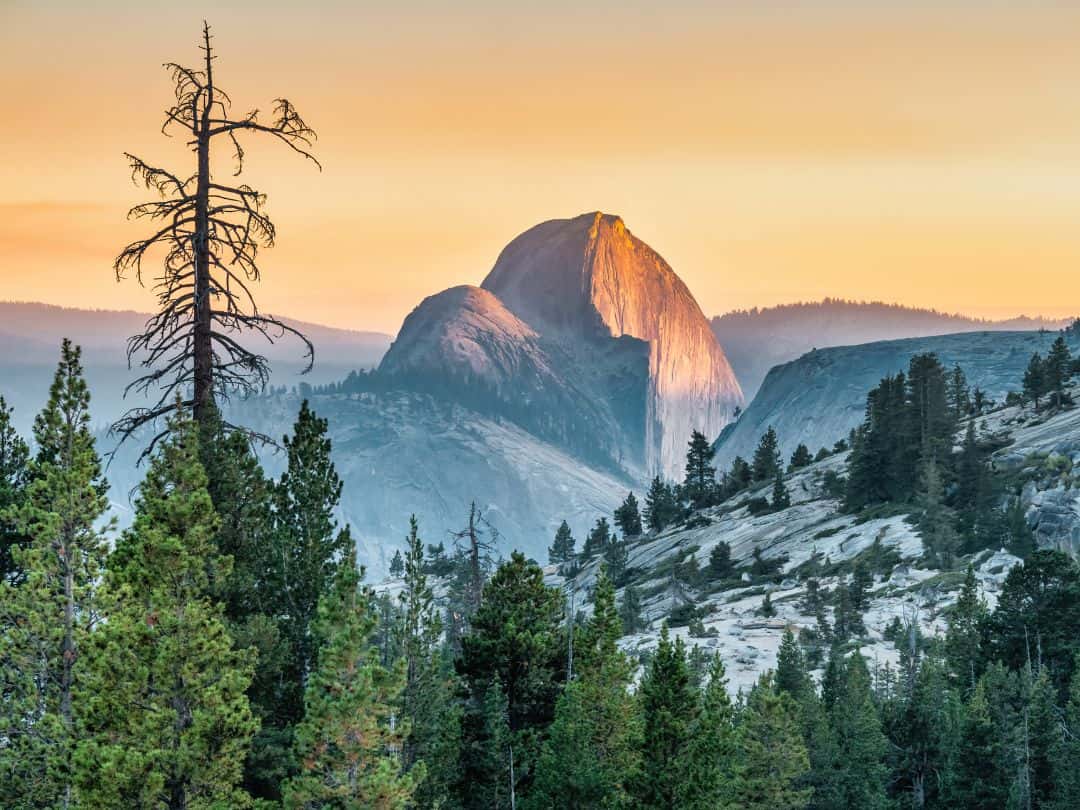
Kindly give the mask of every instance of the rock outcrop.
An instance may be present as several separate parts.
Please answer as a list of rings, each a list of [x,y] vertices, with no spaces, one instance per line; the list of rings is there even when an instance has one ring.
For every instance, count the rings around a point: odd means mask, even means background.
[[[724,430],[717,443],[716,463],[720,470],[728,466],[737,454],[749,459],[760,438],[771,424],[777,431],[785,461],[799,443],[805,443],[813,453],[821,446],[831,447],[864,419],[866,394],[885,376],[906,369],[912,355],[933,351],[947,368],[959,363],[971,387],[977,387],[1000,402],[1008,391],[1020,389],[1024,370],[1033,352],[1045,353],[1059,333],[1038,331],[1008,332],[983,331],[907,339],[815,350],[770,370],[756,396],[737,421]]]
[[[723,351],[690,291],[658,253],[631,233],[619,217],[596,212],[572,218],[545,222],[519,235],[506,246],[481,286],[497,295],[508,308],[548,340],[556,341],[587,366],[611,338],[630,337],[647,343],[649,388],[644,429],[645,459],[648,470],[679,478],[688,438],[694,428],[716,437],[742,403],[742,393]]]

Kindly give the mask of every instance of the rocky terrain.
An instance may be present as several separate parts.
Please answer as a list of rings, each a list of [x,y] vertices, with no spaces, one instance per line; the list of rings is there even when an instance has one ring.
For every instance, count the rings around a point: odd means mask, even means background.
[[[754,399],[737,421],[719,434],[716,461],[720,468],[726,468],[737,454],[749,458],[761,436],[771,424],[778,433],[785,461],[800,441],[814,452],[821,446],[831,447],[863,420],[867,392],[884,376],[906,369],[911,355],[933,351],[949,369],[957,362],[962,367],[972,388],[978,387],[993,398],[1001,402],[1008,391],[1019,389],[1024,369],[1035,351],[1044,353],[1059,333],[1047,331],[1005,332],[984,331],[880,342],[810,351],[794,361],[778,365],[770,371]],[[1074,337],[1071,345],[1074,352],[1080,344]]]
[[[621,641],[628,651],[647,654],[657,643],[660,627],[678,609],[696,605],[705,633],[694,636],[684,622],[671,630],[690,645],[722,654],[733,691],[750,686],[759,673],[774,666],[783,629],[814,629],[817,620],[805,608],[807,562],[815,559],[821,587],[831,589],[850,580],[851,561],[884,549],[893,552],[887,571],[876,575],[864,621],[867,631],[862,650],[873,662],[895,665],[899,654],[893,641],[885,637],[888,626],[895,621],[916,623],[923,634],[940,634],[963,579],[963,571],[941,571],[924,565],[922,539],[905,514],[863,519],[840,511],[840,502],[829,495],[825,483],[829,471],[843,474],[848,454],[842,452],[789,475],[787,483],[793,505],[781,511],[753,516],[747,505],[750,498],[770,496],[770,486],[742,493],[722,504],[697,513],[689,523],[632,542],[629,552],[630,579],[641,595],[647,629]],[[1039,546],[1080,552],[1080,408],[1047,415],[1022,406],[1000,409],[976,420],[978,433],[1010,436],[1009,443],[991,458],[995,469],[1023,476],[1022,504]],[[756,548],[763,559],[780,561],[781,582],[768,584],[707,582],[694,588],[681,573],[693,557],[699,570],[706,570],[713,548],[722,540],[730,545],[732,561],[745,572],[750,567]],[[1005,576],[1019,560],[1004,550],[986,550],[973,559],[982,597],[993,607]],[[594,581],[598,563],[593,561],[568,580],[553,567],[547,569],[548,582],[575,594],[578,607],[588,613],[587,594]],[[759,615],[766,592],[777,613],[767,619]]]
[[[632,234],[619,217],[596,212],[564,220],[552,220],[533,227],[508,243],[482,284],[531,327],[578,358],[586,369],[607,355],[612,338],[634,338],[647,344],[648,389],[643,434],[647,471],[672,477],[680,473],[686,441],[694,428],[710,436],[717,435],[743,403],[742,392],[723,351],[690,291],[658,253]]]
[[[1022,317],[993,321],[892,304],[827,299],[820,301],[734,311],[712,318],[711,326],[727,355],[748,401],[753,399],[768,371],[774,366],[794,360],[810,350],[880,341],[977,331],[1033,331],[1043,328],[1057,330],[1072,321]]]

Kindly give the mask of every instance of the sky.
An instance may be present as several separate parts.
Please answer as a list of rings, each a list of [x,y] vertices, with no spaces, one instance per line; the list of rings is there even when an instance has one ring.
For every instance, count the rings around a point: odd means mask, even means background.
[[[263,256],[259,300],[265,310],[342,327],[393,332],[421,298],[460,283],[479,284],[508,240],[537,222],[597,210],[618,214],[686,280],[706,314],[830,296],[896,302],[989,317],[1020,314],[1073,315],[1080,305],[1080,4],[1059,2],[820,0],[527,2],[483,0],[447,2],[81,2],[0,0],[0,91],[7,108],[0,138],[0,298],[106,308],[152,309],[151,292],[112,276],[112,259],[126,243],[148,232],[146,224],[125,221],[126,210],[147,195],[131,183],[123,152],[188,173],[193,159],[180,139],[159,132],[173,90],[162,62],[196,63],[202,18],[210,20],[219,57],[215,74],[241,113],[287,96],[317,131],[322,173],[277,144],[248,139],[244,180],[265,192],[280,238]]]

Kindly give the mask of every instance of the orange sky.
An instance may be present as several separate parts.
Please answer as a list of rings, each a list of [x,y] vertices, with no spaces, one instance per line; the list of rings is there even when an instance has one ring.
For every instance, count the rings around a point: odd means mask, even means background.
[[[279,246],[263,254],[262,307],[329,324],[394,332],[419,299],[454,283],[479,283],[508,239],[538,221],[599,209],[619,214],[686,279],[706,312],[828,296],[882,299],[988,316],[1034,313],[1070,315],[1080,308],[1080,10],[1065,2],[808,0],[791,12],[781,0],[642,2],[313,2],[160,3],[104,1],[91,3],[0,0],[0,93],[6,102],[0,166],[0,299],[43,300],[66,305],[149,308],[149,293],[111,278],[111,257],[146,226],[124,222],[125,210],[144,196],[128,182],[122,151],[188,171],[190,154],[158,131],[172,91],[161,61],[194,62],[202,15],[215,26],[219,80],[243,111],[286,94],[318,132],[322,175],[283,149],[250,143],[246,180],[267,192]]]

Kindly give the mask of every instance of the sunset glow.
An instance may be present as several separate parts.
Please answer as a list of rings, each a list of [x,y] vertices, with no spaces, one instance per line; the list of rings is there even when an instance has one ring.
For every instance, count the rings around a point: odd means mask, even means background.
[[[539,221],[598,209],[620,214],[633,232],[658,250],[689,285],[706,313],[828,296],[887,300],[979,315],[1073,314],[1080,305],[1080,13],[1073,4],[809,2],[793,13],[786,3],[678,3],[664,10],[647,3],[314,3],[305,14],[286,3],[185,4],[19,2],[0,2],[0,89],[8,101],[0,182],[0,298],[108,308],[151,308],[151,295],[131,281],[116,285],[111,276],[112,257],[148,225],[124,221],[126,209],[146,196],[128,181],[124,150],[186,173],[192,159],[181,143],[158,132],[172,89],[161,61],[195,62],[202,17],[215,27],[218,78],[241,112],[286,95],[318,132],[322,173],[287,151],[248,140],[247,182],[267,192],[280,242],[263,256],[262,308],[332,325],[394,332],[420,298],[456,283],[479,283],[509,239]]]

